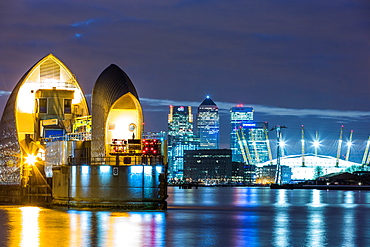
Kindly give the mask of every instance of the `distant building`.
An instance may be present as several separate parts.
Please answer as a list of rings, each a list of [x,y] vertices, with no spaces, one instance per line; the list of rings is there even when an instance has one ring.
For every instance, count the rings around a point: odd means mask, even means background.
[[[245,180],[245,163],[241,162],[232,162],[232,178],[236,181],[240,182],[244,182]]]
[[[186,107],[182,106],[170,106],[170,112],[168,115],[168,171],[170,179],[176,178],[181,179],[183,178],[183,160],[184,150],[194,150],[199,149],[199,139],[194,136],[193,131],[193,116],[191,106]]]
[[[167,141],[167,133],[165,131],[162,131],[158,132],[143,132],[143,139],[157,139],[161,140],[162,144],[166,139]]]
[[[254,165],[246,165],[245,163],[241,162],[232,162],[232,181],[237,183],[240,184],[254,184],[256,179],[256,172],[255,174],[256,166]]]
[[[250,161],[249,164],[258,164],[270,160],[269,151],[269,141],[267,137],[268,122],[251,122],[247,123],[243,123],[241,129],[243,132],[244,137],[249,148],[244,150],[249,151],[249,156]],[[248,153],[246,156],[248,157]]]
[[[219,149],[219,117],[218,108],[216,104],[212,100],[208,95],[207,97],[201,104],[198,108],[197,119],[197,133],[199,137],[200,143],[200,149]]]
[[[241,142],[241,138],[239,134],[238,135],[238,131],[243,123],[246,123],[253,120],[253,108],[251,107],[235,106],[230,109],[230,121],[231,125],[230,142],[230,147],[232,151],[232,161],[237,162],[244,162],[244,161],[240,147],[239,143]]]
[[[357,163],[340,159],[337,167],[337,159],[334,157],[322,155],[305,154],[304,158],[305,162],[305,166],[302,165],[303,163],[302,155],[292,155],[281,157],[280,162],[281,165],[290,167],[292,172],[291,179],[294,180],[310,180],[315,179],[315,173],[319,168],[323,176],[332,173],[336,173],[341,172],[351,167],[360,167],[361,163]],[[258,164],[259,167],[270,165],[269,163],[276,164],[276,159]]]
[[[209,149],[205,150],[199,149],[201,150],[184,150],[184,178],[189,179],[195,180],[218,179],[230,179],[232,176],[232,174],[231,149]]]
[[[230,146],[232,150],[232,158],[234,162],[244,162],[245,164],[252,165],[267,161],[271,158],[269,148],[269,143],[266,132],[268,128],[268,124],[265,122],[253,122],[253,107],[248,107],[237,106],[230,109],[231,116],[231,141]]]
[[[270,184],[275,183],[276,179],[276,165],[268,165],[261,167],[257,167],[256,172],[256,183],[261,184]],[[292,169],[288,166],[282,165],[281,168],[281,183],[288,183],[291,181]]]

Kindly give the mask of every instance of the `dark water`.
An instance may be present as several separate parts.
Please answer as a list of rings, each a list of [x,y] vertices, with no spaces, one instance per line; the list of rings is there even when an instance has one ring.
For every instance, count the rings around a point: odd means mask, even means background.
[[[169,210],[165,212],[140,212],[61,210],[32,207],[6,206],[0,206],[0,246],[188,246],[370,246],[370,191],[331,191],[309,190],[271,190],[267,188],[204,188],[185,190],[181,190],[175,187],[169,187]]]

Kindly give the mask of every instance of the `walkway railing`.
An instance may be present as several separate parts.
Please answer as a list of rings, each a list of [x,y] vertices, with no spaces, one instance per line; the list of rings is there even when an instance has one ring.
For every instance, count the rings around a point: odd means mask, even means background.
[[[68,165],[123,165],[127,166],[134,165],[163,165],[163,156],[119,156],[115,157],[109,156],[105,156],[107,157],[93,157],[89,158],[85,157],[70,157],[68,160]]]
[[[41,141],[42,143],[58,141],[86,141],[91,140],[91,133],[85,132],[81,132],[77,133],[70,133],[65,135],[61,135],[51,136],[47,138],[42,138]]]

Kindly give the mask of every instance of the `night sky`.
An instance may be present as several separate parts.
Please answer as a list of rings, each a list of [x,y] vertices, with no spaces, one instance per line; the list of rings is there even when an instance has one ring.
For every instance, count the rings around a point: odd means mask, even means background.
[[[229,109],[236,104],[255,107],[255,121],[268,121],[270,127],[285,124],[284,135],[288,143],[287,154],[299,154],[300,127],[304,124],[308,140],[318,130],[322,139],[335,139],[339,137],[340,125],[344,125],[344,139],[348,139],[350,129],[354,130],[354,149],[352,159],[361,160],[366,141],[370,133],[370,73],[370,2],[366,0],[320,0],[300,1],[294,0],[222,1],[198,0],[180,1],[158,0],[154,1],[96,0],[85,1],[77,0],[50,1],[42,0],[28,1],[0,1],[0,110],[2,111],[11,91],[26,71],[47,54],[52,53],[67,65],[77,79],[86,94],[91,95],[92,88],[99,74],[112,63],[116,64],[126,72],[134,83],[142,103],[147,131],[167,130],[168,105],[192,105],[194,112],[208,94],[219,107],[221,114],[221,147],[227,148],[229,144]],[[329,146],[322,152],[331,156],[336,153],[335,143],[328,142]],[[271,138],[276,138],[272,131]]]

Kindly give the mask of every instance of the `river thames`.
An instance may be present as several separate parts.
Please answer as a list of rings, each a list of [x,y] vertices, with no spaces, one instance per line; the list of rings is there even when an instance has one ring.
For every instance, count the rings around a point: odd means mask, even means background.
[[[155,246],[370,246],[370,191],[337,191],[315,190],[271,190],[267,188],[241,187],[202,187],[186,190],[175,187],[169,187],[168,210],[164,212],[154,211],[112,211],[53,209],[34,207],[9,206],[5,205],[0,206],[0,246]]]

